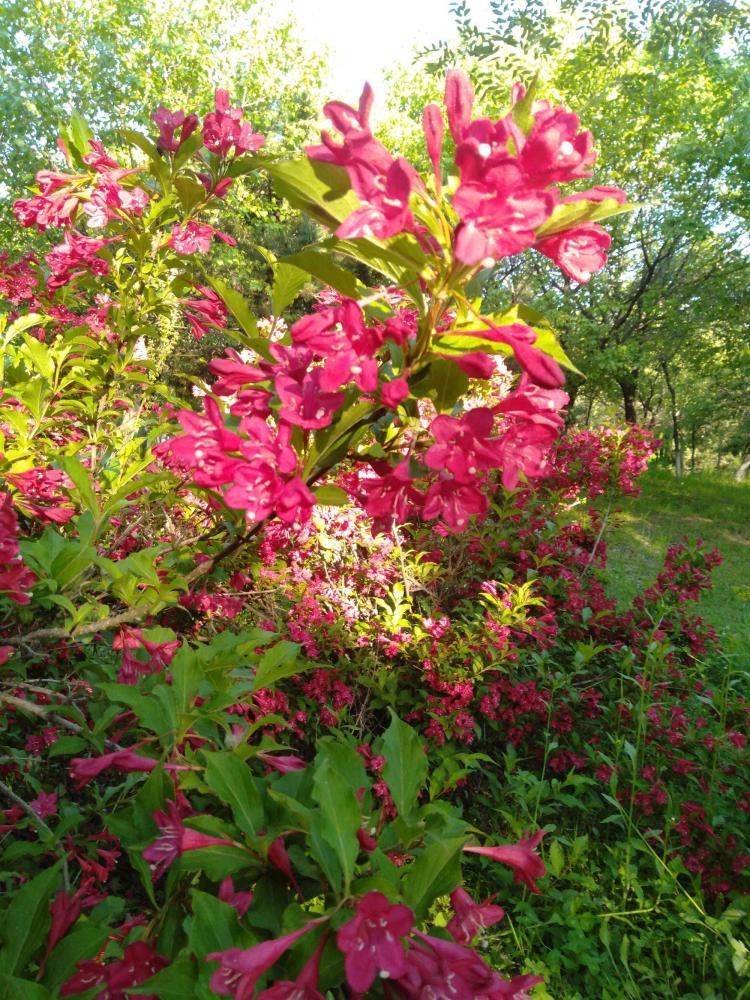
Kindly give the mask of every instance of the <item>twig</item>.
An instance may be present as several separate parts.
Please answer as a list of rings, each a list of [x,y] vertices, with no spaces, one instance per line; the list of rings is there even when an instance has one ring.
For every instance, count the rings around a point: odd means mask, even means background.
[[[4,782],[0,781],[0,791],[4,796],[27,814],[37,828],[45,833],[54,841],[61,853],[64,886],[66,892],[70,892],[70,878],[67,863],[67,854],[62,844],[50,828],[35,811],[31,806],[13,792]]]

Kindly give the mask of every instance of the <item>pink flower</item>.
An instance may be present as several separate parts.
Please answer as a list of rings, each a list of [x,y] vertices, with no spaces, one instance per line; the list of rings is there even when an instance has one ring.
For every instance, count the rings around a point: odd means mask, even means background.
[[[171,112],[161,105],[151,116],[159,129],[158,146],[165,151],[171,153],[177,152],[183,144],[199,125],[199,119],[194,113],[186,116],[183,110]],[[179,138],[174,134],[179,127],[180,129]]]
[[[344,401],[344,392],[326,392],[321,389],[321,369],[314,369],[298,380],[286,375],[278,375],[273,383],[282,405],[278,413],[280,418],[305,429],[319,429],[330,424],[334,413],[340,408]]]
[[[239,452],[242,439],[235,433],[227,429],[217,403],[207,395],[204,399],[205,416],[188,410],[180,411],[177,416],[180,423],[187,433],[160,443],[154,448],[155,454],[167,464],[180,469],[190,470],[197,485],[214,488],[233,481],[236,469],[241,465],[241,459],[230,457],[229,452]]]
[[[430,997],[458,1000],[526,1000],[524,989],[542,981],[541,977],[518,977],[511,981],[506,980],[484,963],[475,951],[453,942],[416,932],[421,943],[413,946],[408,955],[409,965],[406,973],[398,982],[400,995],[409,1000],[423,1000]]]
[[[240,917],[243,917],[252,903],[254,897],[252,892],[248,891],[236,891],[232,879],[229,875],[221,882],[218,894],[218,898],[223,901],[234,907]]]
[[[300,477],[296,477],[286,482],[275,499],[275,507],[276,513],[280,520],[288,524],[303,524],[309,520],[315,501],[315,497],[305,483]]]
[[[520,323],[515,323],[502,326],[497,326],[483,316],[483,320],[490,329],[472,332],[468,331],[455,331],[456,334],[463,336],[479,336],[485,339],[509,345],[513,351],[516,360],[533,381],[539,385],[550,388],[555,388],[564,383],[564,376],[558,363],[548,355],[533,346],[537,339],[537,334],[532,328]]]
[[[425,464],[431,469],[450,472],[459,483],[473,484],[480,471],[499,467],[502,461],[502,454],[498,447],[499,439],[489,437],[493,429],[494,418],[490,409],[486,407],[478,407],[457,418],[442,414],[433,420],[430,429],[436,443],[427,449],[424,458]]]
[[[386,463],[379,463],[374,467],[379,474],[377,479],[363,480],[361,484],[365,500],[365,510],[373,520],[373,530],[390,530],[394,523],[402,523],[421,506],[422,496],[416,488],[410,472],[408,460],[404,460],[391,469]]]
[[[399,377],[381,385],[381,398],[384,404],[390,408],[394,409],[405,399],[409,396],[409,388],[407,380],[403,377]]]
[[[276,983],[258,995],[258,1000],[325,1000],[325,998],[317,989],[319,974],[320,959],[327,940],[327,934],[324,934],[315,951],[294,981],[284,980]]]
[[[152,815],[160,831],[158,838],[143,850],[142,857],[149,863],[154,880],[159,880],[173,862],[185,852],[218,845],[236,846],[233,841],[223,838],[213,837],[187,827],[183,823],[181,809],[173,802],[166,802],[167,812],[157,811]]]
[[[131,992],[124,993],[127,988],[147,981],[170,963],[166,958],[158,954],[144,941],[136,941],[126,946],[122,958],[104,965],[92,960],[77,963],[78,972],[64,983],[60,990],[60,997],[72,996],[102,985],[104,990],[94,995],[94,1000],[153,1000],[152,995],[135,995]]]
[[[385,174],[368,164],[354,163],[349,169],[352,186],[363,204],[352,212],[336,230],[336,236],[343,240],[362,237],[383,240],[402,232],[414,230],[414,219],[409,207],[409,200],[413,187],[413,170],[405,159],[400,158],[391,164]]]
[[[265,751],[259,751],[256,756],[266,764],[282,774],[290,773],[294,771],[306,769],[307,765],[305,761],[299,757],[292,754],[277,755],[269,753]]]
[[[203,140],[205,148],[223,158],[229,155],[230,150],[234,149],[234,156],[247,152],[255,152],[265,144],[265,137],[253,132],[249,123],[241,121],[244,113],[241,107],[230,109],[229,93],[225,90],[219,89],[215,91],[215,111],[206,115],[203,125]]]
[[[63,938],[69,929],[74,925],[84,908],[90,908],[96,905],[106,897],[93,890],[94,882],[93,878],[85,878],[75,892],[71,894],[64,889],[59,891],[50,905],[50,912],[52,919],[51,925],[47,940],[46,951],[47,956],[59,941]]]
[[[58,807],[58,797],[57,793],[49,793],[41,792],[36,799],[29,802],[29,805],[39,817],[43,819],[56,814]]]
[[[197,252],[207,253],[210,249],[211,241],[214,236],[230,246],[236,246],[236,242],[233,238],[209,225],[200,223],[190,220],[183,226],[177,224],[173,227],[171,236],[167,244],[180,255],[191,255]]]
[[[125,773],[149,772],[155,769],[158,763],[155,759],[142,756],[131,750],[121,750],[92,758],[72,758],[70,771],[71,775],[77,782],[77,788],[79,789],[96,777],[103,771],[110,767]]]
[[[476,183],[462,183],[454,196],[453,205],[463,223],[456,229],[455,254],[458,260],[468,265],[487,264],[520,252],[534,243],[536,229],[544,223],[551,214],[556,198],[552,192],[525,189],[523,176],[516,161],[508,160],[492,172],[492,191]]]
[[[228,313],[223,301],[212,289],[206,286],[196,286],[198,291],[202,292],[202,299],[183,299],[182,303],[185,308],[185,316],[191,326],[193,334],[196,340],[200,340],[208,332],[210,328],[221,329],[225,328]]]
[[[432,164],[436,187],[436,191],[440,194],[442,182],[441,158],[443,142],[444,126],[442,115],[439,106],[432,103],[425,106],[422,120],[428,154]]]
[[[604,267],[607,261],[607,251],[611,244],[611,237],[602,227],[595,223],[584,223],[534,244],[536,249],[550,258],[571,278],[581,283],[588,282],[594,273]]]
[[[470,123],[474,97],[473,89],[470,80],[464,72],[459,70],[451,70],[446,74],[445,93],[444,97],[451,136],[456,144],[460,143]]]
[[[314,920],[303,927],[285,936],[258,944],[246,950],[232,949],[223,952],[211,953],[205,957],[209,960],[220,961],[220,967],[213,974],[210,981],[210,986],[213,991],[223,996],[231,996],[236,1000],[252,1000],[257,982],[264,973],[301,937],[320,924],[322,920]]]
[[[374,139],[369,127],[369,115],[373,100],[373,93],[369,84],[365,83],[357,110],[339,101],[328,102],[324,107],[324,113],[344,139],[341,144],[337,143],[328,131],[323,131],[321,135],[322,145],[306,147],[305,152],[310,159],[332,163],[347,167],[356,162],[364,162],[384,174],[393,162],[393,158],[381,143]]]
[[[439,518],[450,532],[459,532],[465,530],[472,516],[486,513],[488,506],[488,498],[474,485],[466,484],[450,478],[440,478],[430,486],[425,496],[422,516],[426,519]]]
[[[119,169],[119,163],[108,155],[105,150],[101,141],[93,139],[89,139],[89,145],[92,151],[82,157],[83,161],[86,165],[91,167],[97,172],[105,172],[114,169]]]
[[[407,964],[404,948],[400,939],[409,935],[414,927],[414,913],[403,904],[392,904],[381,892],[371,891],[358,901],[354,918],[338,930],[336,941],[339,950],[344,953],[347,982],[357,993],[364,993],[369,989],[378,973],[384,972],[393,978],[398,978],[406,972]]]
[[[476,903],[462,887],[458,887],[450,894],[451,901],[454,911],[454,916],[447,926],[456,943],[469,946],[476,934],[498,922],[504,918],[505,912],[500,906],[491,904],[493,897],[481,903]]]
[[[542,892],[536,884],[535,880],[545,874],[546,866],[535,850],[545,834],[543,830],[522,839],[517,844],[509,844],[487,847],[469,845],[464,847],[464,852],[478,854],[492,859],[513,868],[515,873],[515,881],[523,883],[534,893]]]
[[[589,168],[595,162],[597,154],[593,149],[593,139],[590,130],[578,132],[580,122],[578,116],[561,107],[537,112],[534,125],[519,153],[519,161],[531,185],[545,186],[553,183],[566,182],[591,175]]]

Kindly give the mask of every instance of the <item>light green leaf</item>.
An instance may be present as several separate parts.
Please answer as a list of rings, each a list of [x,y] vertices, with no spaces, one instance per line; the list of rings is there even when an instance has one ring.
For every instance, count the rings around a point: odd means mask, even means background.
[[[279,316],[294,301],[302,287],[308,282],[309,278],[307,272],[289,263],[277,263],[274,269],[274,278],[271,295],[271,305],[273,316]]]
[[[449,893],[461,882],[461,869],[460,860],[465,838],[460,837],[435,842],[426,847],[409,869],[405,881],[405,900],[413,909],[418,921],[424,918],[431,905],[436,899]]]
[[[321,505],[340,506],[347,506],[350,502],[349,497],[345,490],[332,484],[326,484],[315,489],[314,494],[316,503]]]
[[[252,687],[253,691],[268,687],[281,679],[301,672],[307,668],[307,663],[299,661],[300,645],[285,639],[266,650],[257,667]]]
[[[391,722],[383,737],[383,754],[386,762],[382,773],[401,817],[407,820],[412,816],[418,804],[418,793],[427,779],[428,763],[422,738],[412,727],[400,720],[393,710],[389,709],[391,716]]]

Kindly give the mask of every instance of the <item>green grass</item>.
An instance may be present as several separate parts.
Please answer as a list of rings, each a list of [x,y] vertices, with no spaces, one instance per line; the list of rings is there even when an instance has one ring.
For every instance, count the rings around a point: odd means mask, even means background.
[[[713,572],[714,588],[705,594],[697,607],[698,613],[715,626],[727,650],[750,650],[750,481],[738,483],[732,479],[703,473],[690,475],[680,480],[663,468],[652,467],[642,480],[643,490],[640,498],[624,500],[621,513],[611,517],[605,536],[609,545],[607,579],[609,592],[624,606],[638,591],[652,583],[661,567],[667,545],[686,536],[692,539],[701,537],[710,548],[718,548],[724,559],[724,564]]]

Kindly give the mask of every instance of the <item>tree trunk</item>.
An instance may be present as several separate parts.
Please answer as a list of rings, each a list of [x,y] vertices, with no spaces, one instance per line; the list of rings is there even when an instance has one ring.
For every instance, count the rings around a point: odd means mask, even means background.
[[[750,440],[748,440],[745,449],[745,453],[740,465],[735,474],[735,479],[738,481],[742,481],[750,470]]]
[[[691,426],[690,447],[691,451],[690,464],[690,470],[692,474],[695,470],[695,462],[696,444],[697,428],[695,423]]]
[[[617,379],[619,385],[622,393],[625,421],[630,424],[637,424],[636,400],[638,371],[636,370],[628,373]]]
[[[675,472],[677,477],[681,478],[683,474],[683,459],[681,437],[679,423],[679,415],[676,402],[676,392],[670,377],[668,366],[666,362],[662,360],[661,367],[669,394],[671,403],[672,432],[674,449],[674,456]]]

